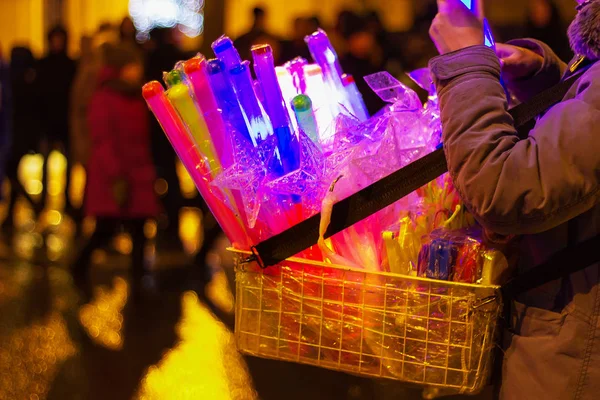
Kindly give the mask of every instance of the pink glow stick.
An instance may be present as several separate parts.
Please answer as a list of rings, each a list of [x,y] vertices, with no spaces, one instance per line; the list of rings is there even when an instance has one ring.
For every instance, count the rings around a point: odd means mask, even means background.
[[[231,141],[227,134],[225,124],[218,108],[217,102],[210,86],[208,75],[206,69],[206,60],[201,54],[184,62],[184,71],[188,78],[196,100],[197,104],[202,112],[214,146],[216,150],[222,166],[226,169],[233,164],[233,151]]]
[[[211,87],[206,68],[206,61],[205,57],[199,54],[183,63],[183,68],[193,92],[196,102],[202,113],[220,162],[224,169],[229,168],[234,162],[233,147],[215,97]],[[233,190],[232,194],[236,207],[243,221],[247,221],[244,205],[242,198],[238,190]],[[251,229],[246,226],[247,231],[252,233],[252,243],[258,243],[260,234],[265,229]]]

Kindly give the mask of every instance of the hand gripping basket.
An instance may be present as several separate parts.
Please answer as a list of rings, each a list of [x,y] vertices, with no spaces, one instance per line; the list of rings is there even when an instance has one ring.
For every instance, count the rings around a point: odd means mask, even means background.
[[[236,256],[236,315],[235,334],[240,352],[254,356],[296,362],[365,376],[386,378],[438,388],[457,393],[476,393],[485,385],[491,368],[491,356],[494,343],[496,323],[501,307],[499,287],[441,281],[354,269],[300,259],[290,258],[276,266],[262,269],[254,262],[246,262],[248,254],[233,250]]]

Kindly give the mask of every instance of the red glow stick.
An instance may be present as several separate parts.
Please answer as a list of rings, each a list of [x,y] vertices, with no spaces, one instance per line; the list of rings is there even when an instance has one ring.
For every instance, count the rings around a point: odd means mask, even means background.
[[[175,110],[166,96],[163,86],[158,81],[152,81],[143,86],[142,93],[149,107],[162,127],[170,142],[181,161],[186,168],[213,215],[233,245],[240,249],[248,249],[250,245],[250,240],[239,217],[234,214],[231,209],[211,192],[210,183],[210,172],[204,158]]]

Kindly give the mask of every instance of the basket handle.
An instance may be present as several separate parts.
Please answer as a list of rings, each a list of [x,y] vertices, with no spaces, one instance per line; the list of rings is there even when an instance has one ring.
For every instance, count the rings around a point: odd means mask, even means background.
[[[330,224],[324,236],[325,239],[345,229],[392,204],[443,174],[447,172],[447,164],[443,149],[438,149],[337,203],[332,208]],[[318,243],[321,215],[317,214],[290,228],[285,231],[266,240],[253,247],[253,252],[262,267],[273,266],[289,258]],[[560,102],[576,80],[590,65],[581,64],[582,68],[576,73],[557,85],[535,96],[529,102],[520,104],[508,111],[513,118],[515,128],[526,128],[526,124],[556,103]],[[527,138],[528,130],[519,131],[520,137]]]

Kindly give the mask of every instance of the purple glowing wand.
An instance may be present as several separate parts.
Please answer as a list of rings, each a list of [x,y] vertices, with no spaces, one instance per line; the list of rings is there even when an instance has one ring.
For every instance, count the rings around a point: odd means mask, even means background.
[[[283,162],[284,173],[288,173],[299,168],[300,164],[300,147],[297,135],[292,132],[288,111],[277,78],[271,46],[267,45],[258,45],[252,47],[252,52],[254,63],[254,69],[262,89],[265,108],[273,126],[276,135],[278,140],[278,148]]]

